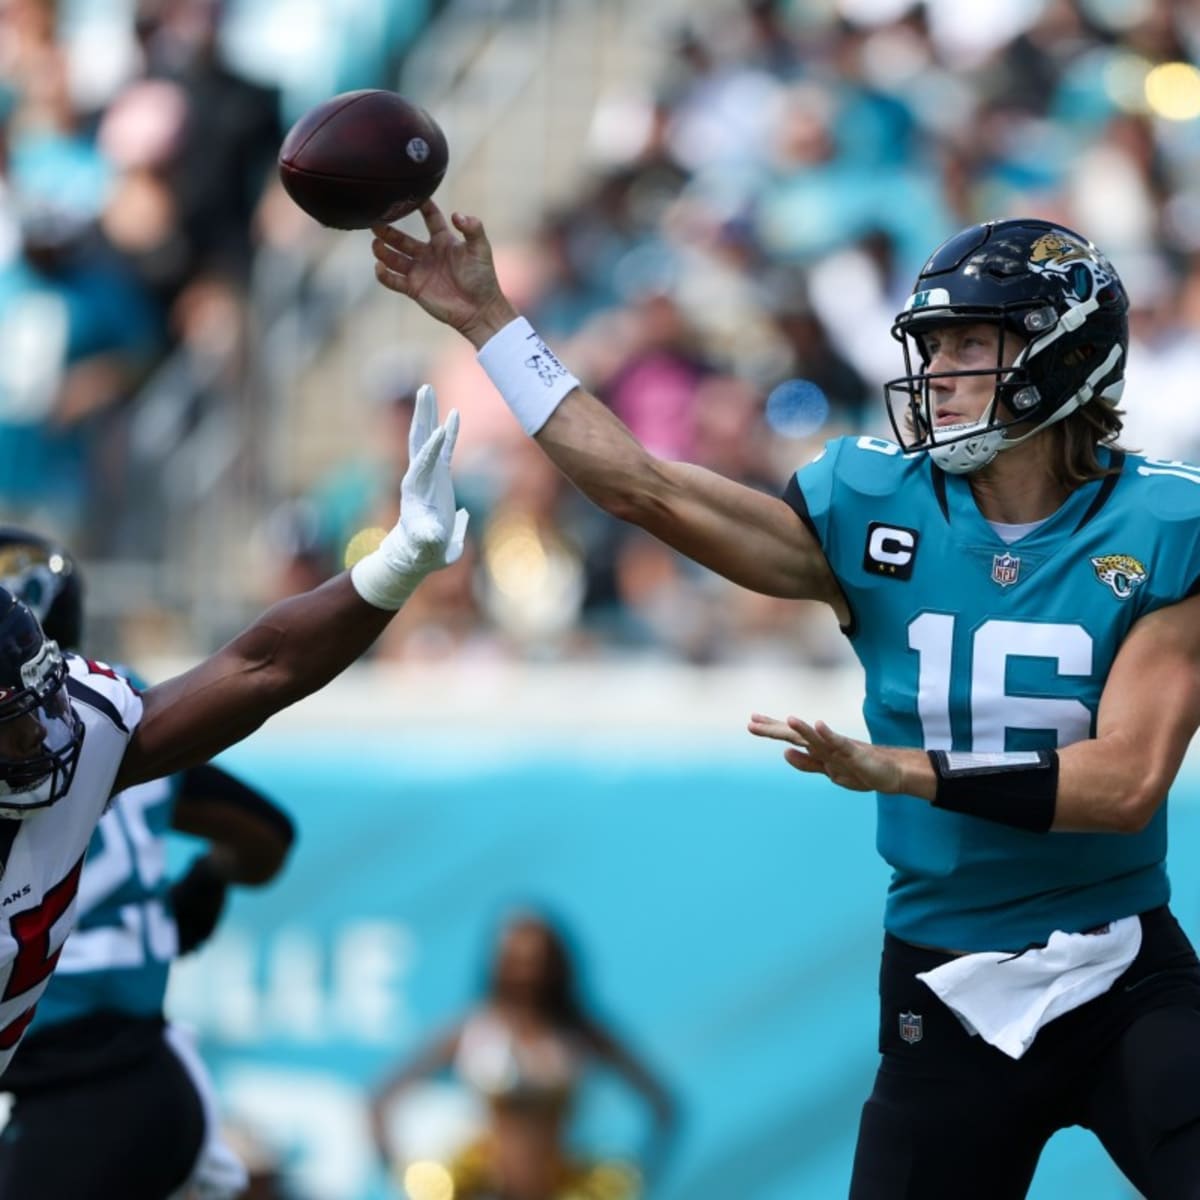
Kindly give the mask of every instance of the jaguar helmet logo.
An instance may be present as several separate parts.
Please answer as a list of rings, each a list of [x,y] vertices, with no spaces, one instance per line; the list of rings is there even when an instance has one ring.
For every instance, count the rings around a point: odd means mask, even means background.
[[[1064,264],[1085,259],[1096,259],[1097,256],[1090,246],[1080,240],[1071,237],[1063,233],[1051,232],[1040,237],[1033,243],[1030,253],[1031,261],[1035,263],[1047,263]]]
[[[1125,600],[1140,586],[1145,582],[1148,576],[1147,570],[1141,561],[1130,555],[1115,554],[1095,557],[1091,559],[1097,579],[1109,587],[1118,599]]]
[[[1116,276],[1108,260],[1088,243],[1059,232],[1050,232],[1038,238],[1030,249],[1029,267],[1036,274],[1057,279],[1070,299],[1080,301],[1087,300],[1090,296],[1115,282]]]

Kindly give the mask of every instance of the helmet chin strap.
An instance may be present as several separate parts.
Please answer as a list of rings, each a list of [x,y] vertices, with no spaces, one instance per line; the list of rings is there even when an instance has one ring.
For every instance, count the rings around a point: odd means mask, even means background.
[[[970,474],[990,464],[1001,451],[1012,449],[1065,418],[1096,396],[1095,387],[1120,361],[1122,350],[1119,345],[1114,345],[1104,360],[1088,377],[1082,386],[1061,407],[1032,429],[1016,437],[1008,437],[1004,428],[989,427],[999,402],[995,395],[979,421],[938,427],[931,434],[932,439],[945,434],[957,440],[931,446],[929,452],[935,463],[948,474]],[[1114,387],[1101,393],[1104,398],[1118,399],[1123,386],[1123,381]],[[975,436],[971,436],[972,430],[979,430]]]
[[[941,434],[957,439],[944,444],[935,444],[929,448],[929,452],[937,466],[947,473],[956,475],[973,473],[991,463],[1003,447],[1004,438],[1002,429],[988,427],[994,402],[989,407],[989,413],[976,422],[962,423],[939,427],[933,436]]]

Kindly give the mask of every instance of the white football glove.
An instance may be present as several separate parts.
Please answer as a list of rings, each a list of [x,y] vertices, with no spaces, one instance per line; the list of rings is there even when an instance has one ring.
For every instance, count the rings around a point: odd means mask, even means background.
[[[397,525],[386,535],[378,549],[358,561],[351,570],[352,582],[360,595],[376,608],[398,610],[426,574],[457,561],[462,554],[468,518],[466,509],[456,509],[449,465],[459,430],[459,413],[452,409],[444,425],[437,426],[437,406],[433,387],[423,384],[418,391],[409,434],[410,462],[401,484],[401,514]]]

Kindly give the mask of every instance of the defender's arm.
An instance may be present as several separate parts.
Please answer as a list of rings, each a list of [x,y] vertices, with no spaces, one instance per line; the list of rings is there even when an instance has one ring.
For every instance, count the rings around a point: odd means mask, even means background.
[[[376,608],[359,597],[347,571],[315,589],[276,604],[226,646],[194,668],[143,693],[143,717],[134,732],[113,788],[113,792],[205,762],[260,727],[270,716],[328,683],[371,645],[395,613]]]
[[[410,463],[401,484],[401,519],[378,549],[355,564],[353,569],[310,591],[276,604],[233,641],[194,669],[144,693],[142,719],[131,738],[112,791],[203,763],[258,728],[268,717],[325,685],[368,649],[425,574],[456,561],[462,551],[467,513],[456,510],[450,475],[450,459],[458,427],[457,413],[452,412],[444,425],[435,427],[437,408],[431,387],[419,389],[410,432]]]

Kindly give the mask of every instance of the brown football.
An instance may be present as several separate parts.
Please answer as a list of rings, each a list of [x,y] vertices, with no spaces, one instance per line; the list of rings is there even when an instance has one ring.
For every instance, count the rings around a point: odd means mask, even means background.
[[[295,123],[283,141],[279,155],[280,178],[287,192],[301,208],[323,225],[339,229],[362,229],[377,221],[394,221],[419,206],[440,184],[448,163],[448,147],[442,130],[427,112],[390,90],[368,89],[342,93],[311,109]]]

